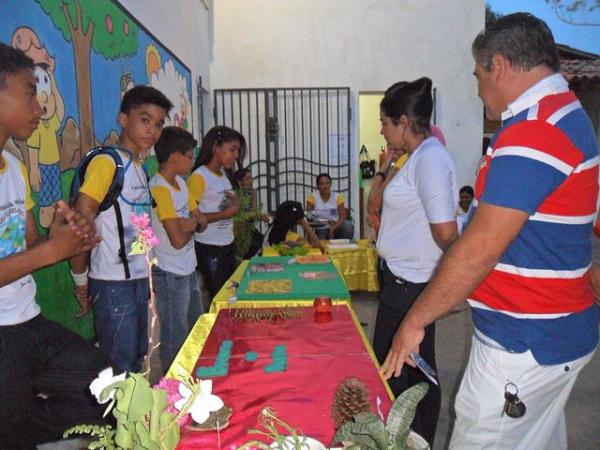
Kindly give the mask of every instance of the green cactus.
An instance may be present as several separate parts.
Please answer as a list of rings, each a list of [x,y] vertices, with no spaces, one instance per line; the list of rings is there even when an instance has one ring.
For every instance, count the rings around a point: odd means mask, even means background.
[[[429,390],[429,384],[422,382],[405,391],[395,400],[389,412],[386,424],[377,416],[372,413],[365,413],[354,416],[354,421],[345,422],[337,431],[331,443],[346,442],[351,442],[362,449],[385,450],[403,450],[408,449],[408,436],[410,432],[410,425],[414,418],[417,405]]]

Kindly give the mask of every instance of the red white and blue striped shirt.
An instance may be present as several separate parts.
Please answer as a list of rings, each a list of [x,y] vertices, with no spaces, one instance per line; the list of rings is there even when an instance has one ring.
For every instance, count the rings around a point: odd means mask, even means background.
[[[503,115],[502,126],[493,139],[478,173],[476,184],[476,205],[481,202],[528,212],[530,217],[489,275],[471,295],[469,301],[473,309],[474,324],[478,332],[510,351],[521,352],[529,350],[541,365],[559,364],[589,354],[598,344],[598,325],[600,321],[600,308],[589,285],[589,269],[591,265],[592,227],[595,219],[598,193],[598,149],[590,121],[574,94],[568,90],[566,81],[558,73],[543,80],[518,98]]]

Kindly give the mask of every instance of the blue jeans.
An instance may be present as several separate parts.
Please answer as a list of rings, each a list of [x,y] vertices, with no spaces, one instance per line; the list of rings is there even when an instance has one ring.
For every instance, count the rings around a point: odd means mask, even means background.
[[[161,336],[160,353],[163,372],[167,371],[185,340],[189,332],[200,315],[204,313],[204,309],[196,271],[186,276],[181,276],[161,269],[154,265],[152,271],[160,324]]]
[[[102,369],[108,367],[108,363],[100,352],[80,336],[56,323],[46,319],[41,314],[28,321],[17,325],[0,326],[0,449],[32,449],[38,444],[59,439],[65,430],[77,424],[103,423],[102,414],[105,405],[99,405],[89,391],[89,385]]]
[[[111,280],[98,280],[89,278],[90,294],[93,304],[95,330],[100,349],[110,360],[117,373],[124,371],[133,372],[140,372],[148,347],[148,310],[149,286],[147,278],[132,280],[115,281]]]

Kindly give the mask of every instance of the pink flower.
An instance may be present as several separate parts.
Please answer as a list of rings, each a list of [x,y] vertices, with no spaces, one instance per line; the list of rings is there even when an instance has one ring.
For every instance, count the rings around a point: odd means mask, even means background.
[[[149,240],[153,238],[154,236],[153,229],[150,227],[148,227],[140,231],[141,234],[144,239]]]
[[[176,380],[168,378],[162,378],[157,385],[153,386],[156,388],[163,389],[167,394],[167,400],[169,405],[167,408],[167,412],[171,413],[176,416],[179,412],[174,406],[175,403],[183,398],[179,392],[179,388],[180,382]],[[179,419],[179,423],[180,427],[188,423],[191,419],[189,413]]]
[[[150,238],[149,238],[147,242],[150,247],[154,247],[158,245],[160,241],[157,237],[153,236]]]
[[[143,229],[147,228],[150,224],[150,217],[145,213],[144,213],[140,215],[132,214],[131,219],[133,224],[139,229]]]

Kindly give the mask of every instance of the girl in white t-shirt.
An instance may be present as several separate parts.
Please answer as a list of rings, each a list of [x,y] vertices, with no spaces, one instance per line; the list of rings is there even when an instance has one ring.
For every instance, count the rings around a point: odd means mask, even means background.
[[[443,252],[457,236],[455,210],[458,199],[455,166],[448,152],[438,139],[431,137],[430,124],[433,103],[431,91],[432,83],[427,77],[411,82],[398,82],[387,90],[380,105],[381,132],[390,149],[403,149],[409,156],[405,165],[398,171],[377,173],[372,184],[373,196],[380,195],[381,205],[381,225],[376,246],[381,260],[381,284],[380,299],[374,334],[373,348],[380,363],[384,364],[395,334],[403,319],[430,279]],[[412,428],[426,439],[432,448],[440,409],[441,392],[438,386],[430,384],[430,389],[418,406]],[[427,380],[420,371],[405,364],[399,376],[388,379],[392,391],[396,396],[418,382]],[[419,348],[420,355],[435,369],[435,323],[425,328],[425,336]]]
[[[317,191],[309,194],[307,201],[306,210],[318,219],[323,219],[328,221],[327,235],[318,236],[323,239],[332,238],[352,239],[354,234],[354,227],[352,223],[348,218],[347,211],[344,202],[344,197],[331,190],[332,181],[329,173],[321,173],[316,178]],[[319,230],[316,228],[317,234]]]
[[[246,146],[245,139],[242,134],[228,127],[216,126],[209,130],[205,136],[191,175],[188,179],[187,184],[191,195],[198,205],[198,209],[207,217],[208,227],[203,232],[194,234],[197,263],[211,299],[213,298],[233,272],[235,267],[234,248],[233,217],[239,212],[239,202],[233,190],[232,184],[228,176],[244,155]]]

